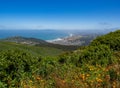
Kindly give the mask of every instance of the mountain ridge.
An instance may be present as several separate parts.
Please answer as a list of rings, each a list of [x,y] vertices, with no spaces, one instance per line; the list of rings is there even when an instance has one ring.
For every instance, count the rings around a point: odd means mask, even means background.
[[[34,38],[30,38],[19,36],[13,36],[15,37],[10,37],[2,39],[0,40],[2,41],[9,42],[13,42],[21,44],[25,44],[34,46],[47,47],[52,47],[64,50],[66,51],[73,50],[77,49],[79,46],[75,45],[63,45],[50,43],[45,41],[41,39]]]

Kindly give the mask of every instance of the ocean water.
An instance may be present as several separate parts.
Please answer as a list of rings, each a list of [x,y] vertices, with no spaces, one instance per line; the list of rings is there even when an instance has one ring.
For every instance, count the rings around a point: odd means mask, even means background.
[[[0,30],[0,39],[6,38],[9,37],[18,36],[29,37],[41,39],[46,40],[52,40],[65,37],[70,35],[69,32],[58,30]]]

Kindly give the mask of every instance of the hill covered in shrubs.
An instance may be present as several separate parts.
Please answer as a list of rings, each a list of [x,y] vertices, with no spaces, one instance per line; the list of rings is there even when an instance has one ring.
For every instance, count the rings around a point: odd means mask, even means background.
[[[18,87],[25,88],[119,88],[120,86],[120,30],[114,32],[112,32],[108,34],[98,37],[94,40],[92,42],[89,46],[79,47],[79,49],[73,51],[63,52],[58,52],[60,53],[54,56],[47,55],[51,52],[46,52],[46,56],[45,54],[43,57],[40,53],[40,51],[42,51],[39,46],[32,46],[32,49],[27,46],[26,45],[27,48],[25,50],[25,46],[20,44],[15,43],[13,44],[16,44],[17,48],[15,47],[9,48],[11,47],[10,43],[5,42],[0,44],[0,48],[5,48],[0,50],[0,87],[3,88],[13,88],[11,87],[20,88]],[[49,47],[49,50],[53,51],[55,50],[51,50]],[[39,50],[36,51],[37,47]],[[3,43],[7,43],[6,45]]]

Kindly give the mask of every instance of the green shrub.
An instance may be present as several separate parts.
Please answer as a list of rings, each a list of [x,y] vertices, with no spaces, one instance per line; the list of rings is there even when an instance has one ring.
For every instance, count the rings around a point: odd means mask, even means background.
[[[39,66],[36,71],[37,74],[44,78],[46,78],[53,72],[55,67],[56,67],[56,62],[55,58],[49,57],[47,57],[43,59],[39,64]]]
[[[78,63],[81,64],[88,63],[89,65],[89,63],[94,65],[98,64],[103,65],[107,65],[112,63],[112,52],[108,46],[104,45],[99,45],[97,46],[90,46],[82,51],[80,54]]]
[[[5,83],[9,87],[14,86],[12,87],[19,86],[18,84],[20,80],[21,79],[23,74],[29,72],[33,71],[32,70],[33,65],[37,63],[39,59],[40,58],[34,58],[36,57],[32,56],[33,55],[22,50],[12,49],[13,50],[9,50],[1,51],[0,54],[0,74],[1,82]]]

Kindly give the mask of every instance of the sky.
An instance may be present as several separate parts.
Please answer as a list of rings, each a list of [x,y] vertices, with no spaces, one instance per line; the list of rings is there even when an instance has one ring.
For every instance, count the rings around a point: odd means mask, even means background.
[[[120,28],[120,0],[0,0],[0,29],[61,29],[59,30],[66,29],[73,29],[71,30],[80,29],[78,30],[85,29],[103,29],[116,28]]]

